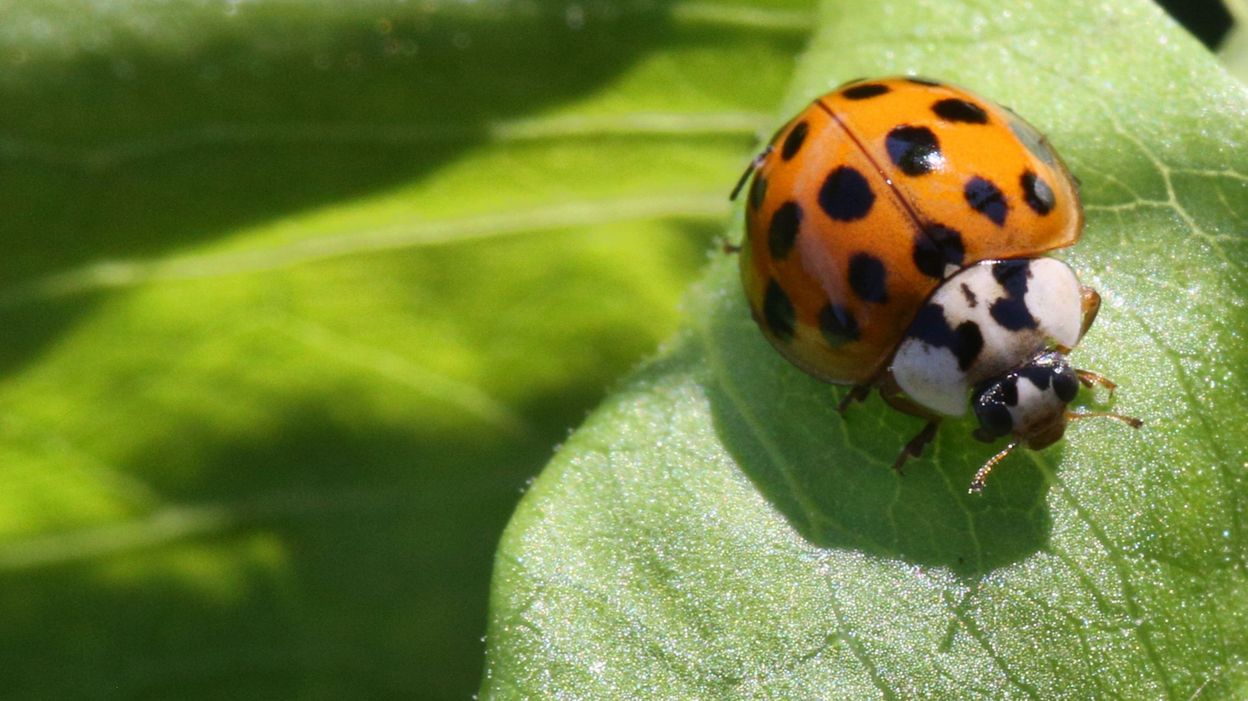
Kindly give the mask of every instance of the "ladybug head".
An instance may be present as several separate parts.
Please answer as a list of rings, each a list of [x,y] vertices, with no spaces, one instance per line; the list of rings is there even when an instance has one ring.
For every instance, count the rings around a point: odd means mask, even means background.
[[[976,493],[982,490],[985,480],[996,464],[1022,443],[1033,449],[1043,449],[1061,438],[1069,421],[1099,417],[1115,419],[1138,429],[1143,424],[1139,419],[1110,412],[1071,412],[1066,407],[1075,397],[1081,382],[1088,385],[1099,384],[1113,390],[1114,384],[1100,375],[1073,369],[1062,350],[1043,351],[1018,368],[981,384],[974,392],[972,406],[979,425],[973,436],[988,443],[1010,434],[1016,438],[1007,447],[988,460],[978,471],[972,481],[970,491]]]
[[[1057,351],[1043,351],[1022,366],[979,385],[972,399],[973,411],[980,425],[975,432],[975,437],[988,442],[1012,434],[1025,441],[1029,448],[1041,449],[1060,439],[1064,431],[1067,420],[1066,406],[1075,398],[1079,385],[1079,377],[1063,354]]]

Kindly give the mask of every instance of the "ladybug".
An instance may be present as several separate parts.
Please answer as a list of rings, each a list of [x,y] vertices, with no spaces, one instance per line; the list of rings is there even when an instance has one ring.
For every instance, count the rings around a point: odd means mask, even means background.
[[[1084,221],[1077,183],[1045,138],[1017,114],[957,86],[915,77],[851,81],[814,101],[779,131],[744,174],[731,195],[734,200],[748,181],[745,242],[738,248],[741,277],[752,315],[771,344],[794,365],[826,382],[853,386],[838,408],[841,412],[875,388],[891,407],[928,421],[893,463],[898,471],[909,457],[919,457],[944,416],[964,416],[969,406],[979,424],[973,436],[988,443],[1009,436],[1009,444],[985,463],[972,480],[970,492],[980,492],[991,469],[1020,444],[1039,450],[1061,439],[1068,421],[1096,416],[1116,419],[1138,428],[1139,419],[1106,412],[1078,413],[1066,409],[1081,385],[1116,388],[1105,376],[1072,367],[1067,357],[1094,321],[1101,298],[1064,263],[1041,254],[1077,243]]]

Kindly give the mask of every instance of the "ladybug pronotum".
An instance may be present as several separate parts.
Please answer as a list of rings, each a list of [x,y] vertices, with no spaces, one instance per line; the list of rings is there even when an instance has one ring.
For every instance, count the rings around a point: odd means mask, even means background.
[[[751,180],[746,197],[746,240],[739,249],[741,277],[753,316],[771,344],[794,365],[824,381],[852,386],[838,410],[876,390],[895,409],[928,420],[923,429],[904,447],[893,468],[922,453],[943,416],[963,416],[970,406],[979,424],[973,436],[988,443],[1010,435],[1012,440],[977,472],[969,490],[979,492],[993,467],[1020,444],[1038,450],[1060,439],[1069,420],[1100,416],[1140,426],[1138,419],[1107,412],[1076,413],[1067,408],[1081,385],[1114,388],[1115,384],[1097,373],[1073,368],[1066,357],[1094,322],[1101,300],[1066,264],[1040,254],[1075,244],[1082,233],[1083,213],[1076,182],[1042,135],[1019,116],[962,88],[926,79],[901,77],[852,81],[817,99],[782,128],[742,176],[732,198]]]

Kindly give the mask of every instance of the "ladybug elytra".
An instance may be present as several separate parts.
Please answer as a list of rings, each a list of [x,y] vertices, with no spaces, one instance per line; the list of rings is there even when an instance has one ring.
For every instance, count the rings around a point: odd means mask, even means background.
[[[838,409],[876,389],[896,409],[928,420],[922,431],[905,446],[893,467],[921,454],[944,416],[963,416],[970,406],[979,424],[973,436],[988,442],[1008,436],[1013,440],[981,468],[970,485],[978,493],[992,468],[1020,444],[1038,450],[1060,439],[1069,421],[1098,415],[1140,426],[1140,420],[1107,412],[1077,413],[1067,409],[1081,385],[1114,388],[1114,383],[1095,373],[1073,368],[1066,357],[1095,320],[1101,298],[1064,263],[1041,254],[1077,243],[1084,222],[1076,181],[1042,135],[1017,114],[958,87],[917,77],[852,81],[817,99],[779,131],[742,177],[732,197],[746,185],[746,240],[739,249],[741,277],[753,316],[772,345],[794,365],[827,382],[853,386]]]

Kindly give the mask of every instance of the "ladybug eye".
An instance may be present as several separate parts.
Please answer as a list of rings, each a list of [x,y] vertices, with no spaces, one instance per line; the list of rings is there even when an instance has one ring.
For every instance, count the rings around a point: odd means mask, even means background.
[[[1063,402],[1067,403],[1073,400],[1077,394],[1079,382],[1073,372],[1062,372],[1054,375],[1052,379],[1053,388],[1059,399]]]
[[[1009,411],[1002,402],[981,398],[975,405],[975,414],[984,432],[994,437],[999,437],[1009,434],[1013,429],[1013,420]]]

